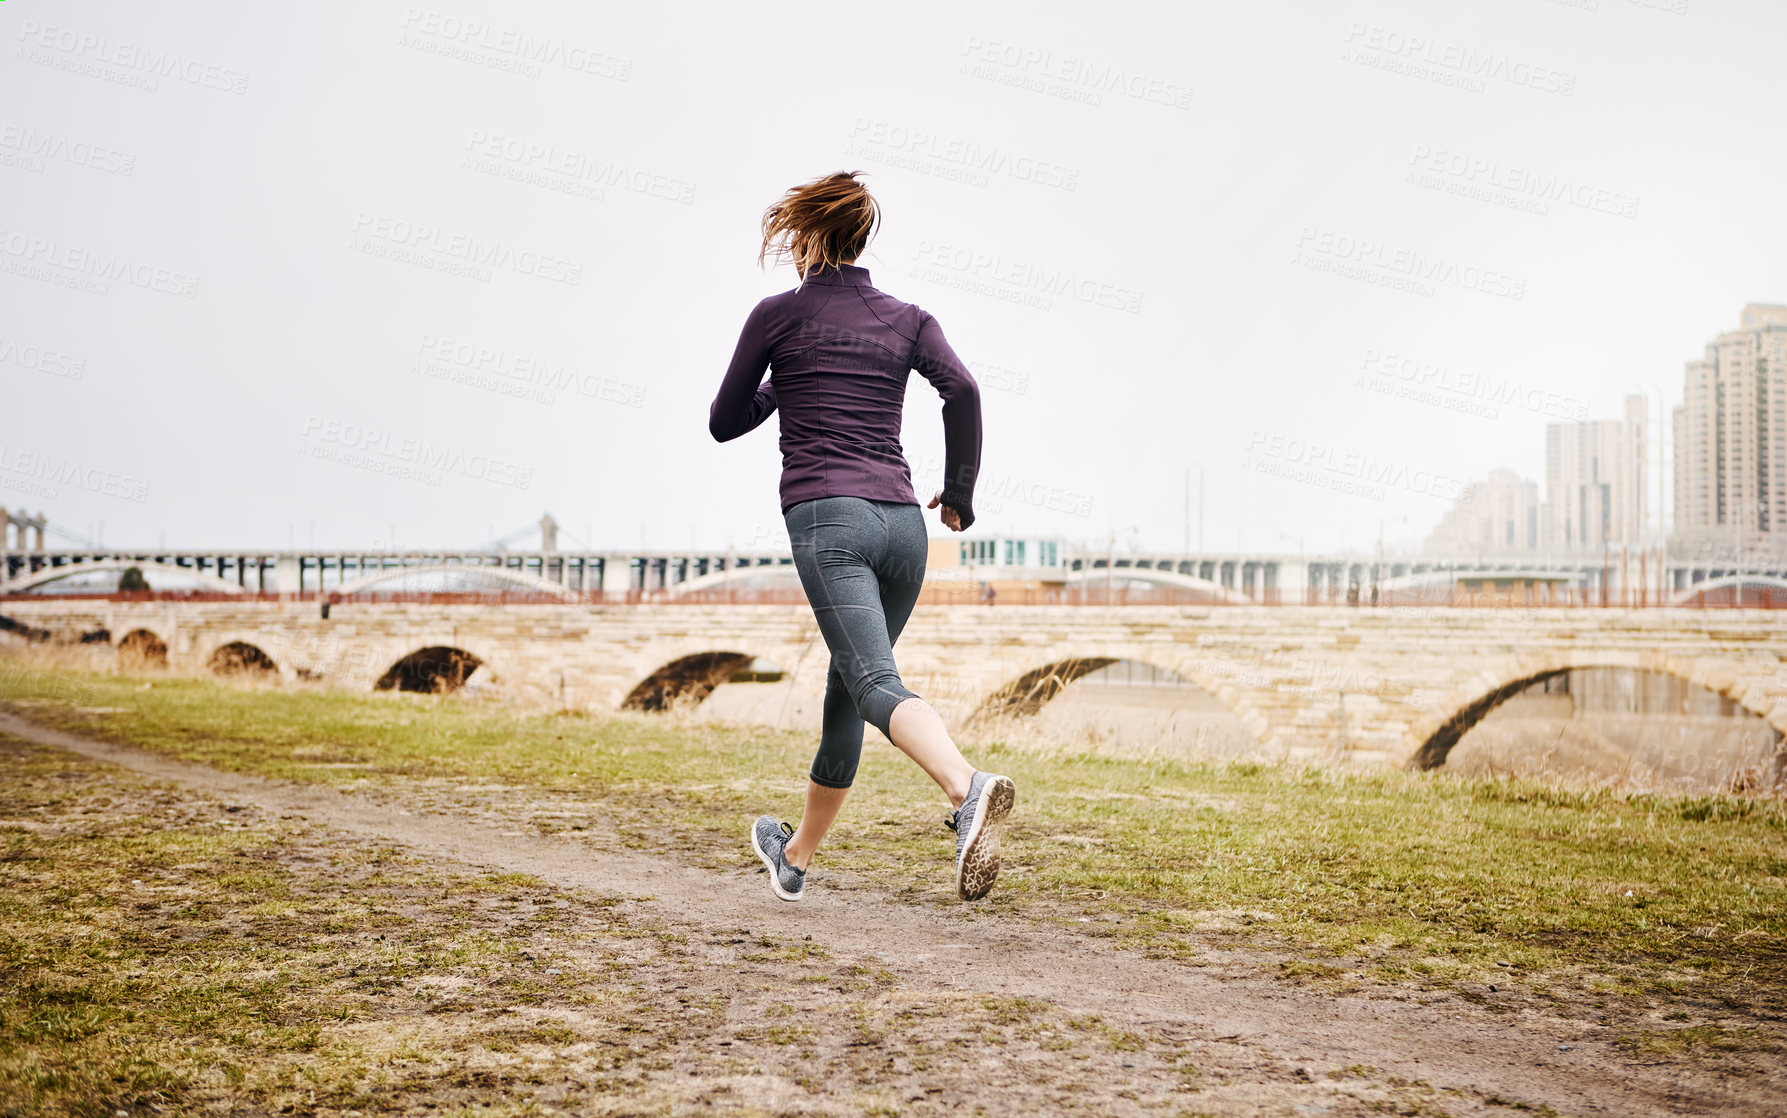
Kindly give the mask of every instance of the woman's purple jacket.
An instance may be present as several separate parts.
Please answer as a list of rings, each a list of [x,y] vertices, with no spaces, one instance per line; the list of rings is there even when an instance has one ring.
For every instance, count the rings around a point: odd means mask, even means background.
[[[780,488],[782,511],[814,497],[849,496],[899,503],[918,503],[900,440],[903,402],[909,371],[918,370],[942,395],[945,436],[943,503],[958,511],[964,528],[973,522],[972,497],[980,459],[981,422],[978,386],[929,313],[874,289],[868,270],[848,265],[809,274],[799,288],[761,300],[747,318],[730,365],[710,411],[710,433],[722,443],[754,429],[779,408],[783,471]]]

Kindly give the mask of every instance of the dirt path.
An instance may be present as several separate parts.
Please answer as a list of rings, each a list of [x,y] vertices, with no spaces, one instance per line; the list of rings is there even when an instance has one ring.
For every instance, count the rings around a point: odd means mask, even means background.
[[[432,814],[335,790],[222,772],[50,730],[0,711],[0,731],[236,802],[299,817],[346,833],[401,844],[425,857],[536,875],[554,885],[638,898],[617,910],[700,939],[771,931],[779,937],[809,937],[838,960],[890,972],[908,994],[1037,999],[1079,1015],[1099,1015],[1107,1025],[1179,1040],[1222,1073],[1187,1101],[1191,1113],[1348,1113],[1356,1109],[1335,1093],[1336,1084],[1417,1089],[1432,1095],[1432,1110],[1393,1108],[1402,1113],[1511,1113],[1510,1106],[1585,1115],[1778,1114],[1787,1079],[1779,1070],[1747,1075],[1690,1060],[1640,1061],[1613,1043],[1612,1029],[1551,1015],[1521,1000],[1484,1007],[1454,996],[1387,990],[1375,994],[1331,995],[1236,970],[1149,959],[1059,927],[978,916],[972,908],[940,910],[904,904],[876,891],[821,888],[798,906],[777,902],[756,873],[694,871],[668,858],[594,852],[572,840],[506,831],[456,815]]]

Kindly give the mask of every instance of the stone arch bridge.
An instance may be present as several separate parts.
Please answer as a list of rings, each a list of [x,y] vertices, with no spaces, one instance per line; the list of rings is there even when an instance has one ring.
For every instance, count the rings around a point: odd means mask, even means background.
[[[1707,687],[1787,733],[1787,610],[1255,607],[1251,606],[926,606],[916,610],[898,647],[906,682],[956,721],[995,711],[1033,711],[1074,678],[1116,660],[1139,661],[1177,672],[1222,700],[1266,752],[1290,759],[1422,767],[1436,765],[1469,727],[1525,684],[1575,668],[1616,666],[1667,673]],[[263,651],[279,675],[357,689],[393,686],[402,665],[445,664],[461,678],[475,670],[484,685],[513,700],[576,709],[652,709],[700,698],[758,656],[791,674],[794,688],[818,695],[829,660],[805,605],[660,604],[656,605],[335,603],[326,619],[314,602],[211,602],[11,599],[0,607],[15,623],[72,639],[106,629],[112,644],[161,642],[172,668],[198,671],[246,645]]]

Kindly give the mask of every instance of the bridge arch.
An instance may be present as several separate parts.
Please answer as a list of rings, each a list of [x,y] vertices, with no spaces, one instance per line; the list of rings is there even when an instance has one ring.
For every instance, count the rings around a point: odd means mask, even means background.
[[[1157,587],[1195,591],[1209,596],[1213,602],[1225,604],[1258,604],[1252,597],[1211,580],[1153,568],[1124,567],[1100,568],[1070,572],[1065,579],[1067,585],[1077,587],[1096,587],[1104,585],[1108,574],[1111,583],[1132,582],[1143,582]]]
[[[1240,689],[1225,684],[1197,660],[1198,649],[1190,646],[1173,646],[1171,653],[1159,646],[1139,648],[1108,647],[1093,653],[1062,655],[1013,678],[985,697],[971,714],[971,721],[981,721],[1001,715],[1034,715],[1076,681],[1112,664],[1128,661],[1170,671],[1213,698],[1238,719],[1251,744],[1270,748],[1266,733],[1269,723],[1265,713],[1254,706]]]
[[[1703,593],[1734,590],[1734,597],[1741,602],[1745,587],[1763,587],[1767,599],[1787,603],[1787,578],[1764,574],[1730,574],[1692,584],[1685,589],[1674,593],[1669,604],[1679,606],[1693,604]]]
[[[0,593],[13,594],[29,591],[70,577],[109,571],[122,572],[134,567],[143,571],[152,589],[160,589],[155,582],[160,573],[175,575],[194,584],[191,588],[214,592],[240,595],[248,593],[244,587],[220,577],[175,564],[147,561],[107,559],[44,568],[29,574],[22,574],[9,581],[0,584]]]
[[[392,690],[430,694],[445,694],[458,690],[484,662],[481,658],[458,647],[443,645],[430,645],[409,653],[398,660],[375,682],[373,689],[383,691]]]
[[[1057,696],[1071,683],[1097,670],[1119,662],[1118,658],[1105,656],[1088,656],[1058,660],[1026,672],[1005,684],[985,699],[976,713],[977,718],[1002,713],[1029,715],[1037,714],[1044,705]]]
[[[740,566],[691,578],[666,588],[667,596],[673,600],[711,590],[729,587],[735,584],[748,584],[751,589],[799,590],[801,586],[796,568],[790,564]]]
[[[1589,650],[1558,653],[1519,659],[1505,668],[1477,675],[1469,688],[1447,695],[1437,706],[1441,714],[1431,711],[1412,726],[1406,740],[1411,750],[1408,767],[1425,771],[1443,765],[1452,748],[1489,713],[1528,686],[1578,670],[1597,668],[1629,669],[1673,676],[1722,696],[1749,713],[1759,717],[1776,730],[1787,734],[1787,705],[1771,701],[1765,692],[1741,685],[1740,665],[1732,662],[1685,658],[1655,652],[1625,655]]]
[[[118,642],[117,649],[121,660],[135,667],[166,667],[168,663],[168,646],[157,634],[147,628],[136,628],[126,633]]]
[[[568,599],[574,599],[578,593],[560,584],[530,573],[505,567],[436,564],[424,566],[384,568],[348,581],[330,591],[335,595],[350,596],[372,590],[380,583],[397,579],[421,576],[434,576],[484,579],[520,590]]]
[[[218,645],[207,659],[207,666],[213,673],[226,676],[239,675],[245,676],[278,675],[279,671],[277,663],[259,645],[243,640],[236,640]]]
[[[756,657],[751,654],[732,651],[706,651],[679,657],[658,668],[631,690],[621,705],[622,710],[665,711],[682,704],[696,705],[703,701],[721,684],[738,672],[749,667]]]

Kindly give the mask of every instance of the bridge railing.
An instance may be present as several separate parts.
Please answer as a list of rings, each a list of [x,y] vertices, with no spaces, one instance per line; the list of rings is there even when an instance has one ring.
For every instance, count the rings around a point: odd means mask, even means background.
[[[1518,609],[1523,610],[1600,608],[1787,609],[1787,590],[1764,587],[1722,587],[1676,601],[1672,592],[1621,593],[1569,588],[1543,593],[1468,591],[1384,591],[1374,596],[1364,587],[1355,595],[1314,589],[1287,592],[1268,587],[1258,599],[1217,599],[1202,591],[1168,587],[1105,587],[1091,583],[1056,589],[985,589],[973,584],[929,584],[921,591],[919,605],[977,607],[1018,606],[1217,606]],[[0,603],[85,601],[199,603],[293,602],[336,605],[353,603],[511,606],[530,605],[651,606],[674,605],[805,605],[808,599],[799,587],[739,588],[720,586],[680,593],[675,590],[571,591],[560,594],[533,591],[340,593],[311,591],[286,595],[274,592],[164,591],[0,594]]]
[[[1677,600],[1681,592],[1654,588],[1608,589],[1569,587],[1552,590],[1480,591],[1452,589],[1381,592],[1374,601],[1368,590],[1361,593],[1357,601],[1311,592],[1305,605],[1373,605],[1396,608],[1417,607],[1549,609],[1616,608],[1787,609],[1787,589],[1752,586],[1725,586],[1709,590],[1700,590],[1684,600]]]
[[[627,605],[643,606],[705,604],[773,605],[805,605],[809,599],[799,587],[737,588],[721,586],[679,593],[675,590],[571,591],[560,594],[526,591],[458,592],[421,591],[350,594],[310,591],[289,595],[249,592],[238,594],[207,591],[93,592],[0,595],[0,603],[58,601],[161,602],[286,602],[344,604],[350,603],[523,605],[536,604]],[[1172,589],[1075,588],[1060,590],[999,590],[990,594],[971,586],[926,586],[919,597],[921,605],[1193,605],[1214,604],[1208,594]],[[1283,605],[1274,591],[1265,602],[1239,604]]]

